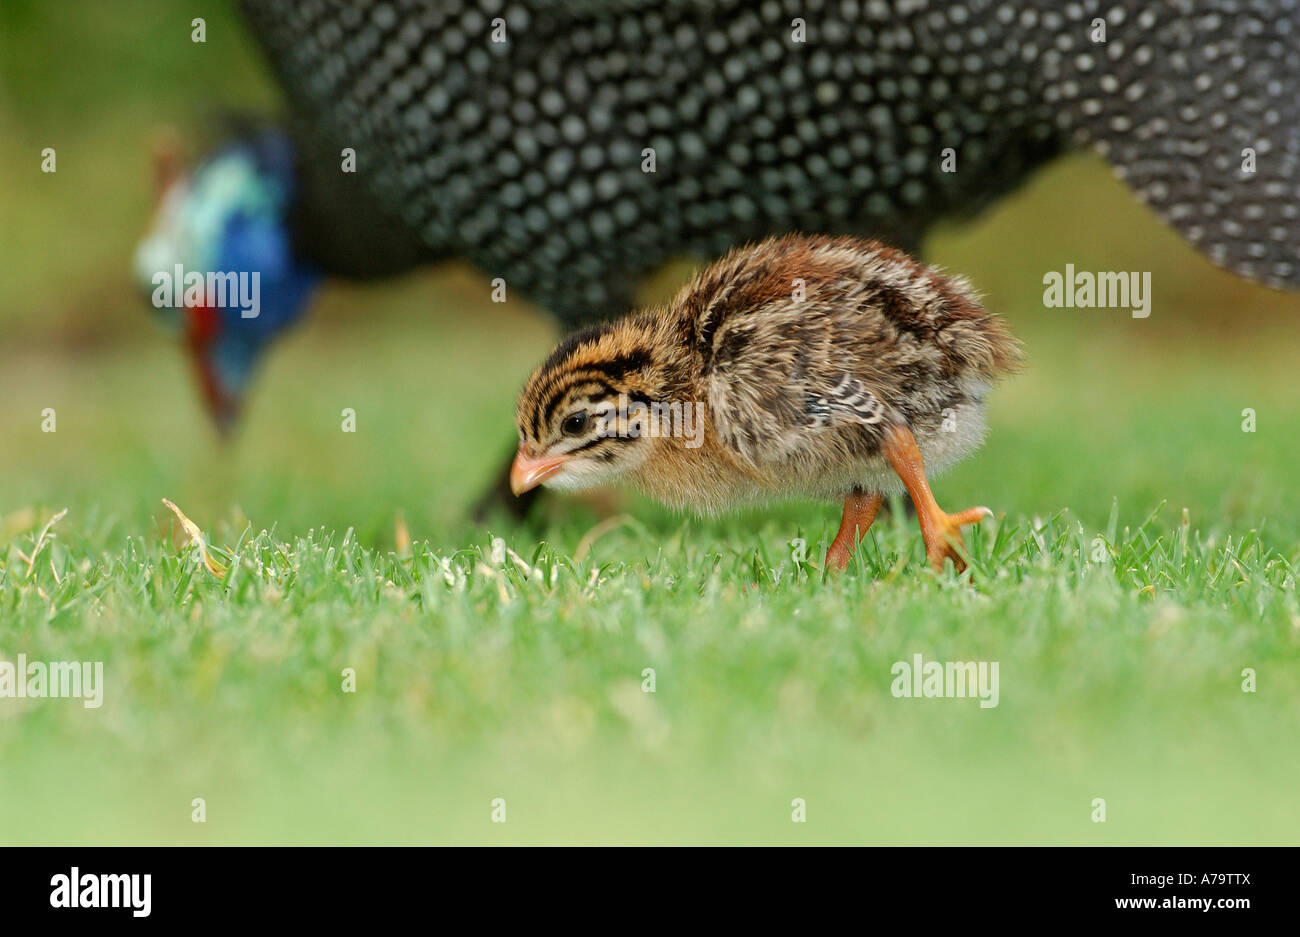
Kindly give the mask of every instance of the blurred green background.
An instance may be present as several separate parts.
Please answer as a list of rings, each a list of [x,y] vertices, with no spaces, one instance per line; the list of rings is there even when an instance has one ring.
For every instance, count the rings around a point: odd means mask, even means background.
[[[0,13],[0,551],[16,546],[57,509],[70,509],[60,529],[90,552],[119,553],[129,537],[166,541],[175,525],[159,500],[168,496],[222,543],[233,543],[246,522],[287,539],[323,525],[380,552],[393,550],[399,513],[415,538],[446,550],[486,546],[490,533],[504,533],[522,554],[542,537],[570,552],[610,505],[551,498],[527,525],[473,525],[467,511],[513,444],[513,398],[525,375],[555,339],[552,324],[520,294],[493,305],[487,275],[455,262],[376,286],[329,283],[302,325],[270,356],[241,433],[223,445],[206,422],[183,355],[129,284],[130,255],[151,214],[150,144],[167,125],[192,130],[222,106],[272,112],[280,103],[267,71],[227,3],[7,1]],[[468,678],[463,702],[447,711],[377,709],[336,732],[311,691],[279,713],[263,689],[236,703],[229,694],[262,678],[233,664],[226,691],[203,697],[178,675],[189,717],[159,714],[173,698],[164,677],[119,711],[106,740],[90,712],[56,715],[0,700],[1,841],[191,841],[187,802],[207,769],[219,769],[241,816],[202,833],[216,841],[383,841],[401,839],[487,840],[479,816],[446,818],[419,793],[475,790],[512,776],[538,808],[510,838],[763,840],[789,836],[786,778],[801,777],[847,818],[819,838],[882,841],[1081,841],[1094,830],[1062,825],[1046,791],[1088,800],[1100,776],[1114,783],[1136,764],[1147,773],[1129,782],[1149,811],[1106,841],[1295,839],[1296,703],[1272,696],[1265,727],[1239,712],[1192,732],[1183,709],[1202,691],[1175,691],[1178,654],[1165,649],[1158,670],[1174,681],[1148,712],[1140,677],[1125,677],[1122,713],[1084,684],[1052,695],[1071,678],[1068,662],[1040,678],[1035,704],[1010,713],[991,741],[978,733],[973,712],[901,715],[834,689],[829,710],[816,703],[826,674],[752,685],[733,674],[708,704],[679,699],[677,760],[644,763],[620,748],[655,720],[594,677],[563,690],[527,680],[473,732],[475,705],[503,690]],[[1025,343],[1029,365],[991,397],[989,443],[936,485],[944,505],[984,504],[1024,520],[1068,513],[1090,531],[1103,528],[1114,503],[1133,526],[1163,499],[1166,527],[1187,507],[1193,528],[1220,540],[1257,528],[1261,541],[1295,563],[1300,540],[1297,298],[1248,283],[1216,268],[1153,218],[1095,156],[1063,158],[973,223],[941,230],[926,247],[927,260],[967,275]],[[716,521],[687,521],[631,497],[614,502],[642,526],[602,541],[603,561],[651,562],[660,543],[681,535],[734,557],[835,528],[835,508],[801,503]],[[1120,310],[1044,309],[1042,275],[1070,263],[1080,270],[1150,270],[1154,294],[1147,320]],[[14,613],[36,599],[18,590],[0,621],[0,657],[46,645],[78,653],[77,627],[99,648],[119,646],[93,624],[93,610],[47,634],[36,617]],[[1090,663],[1094,675],[1130,672],[1159,610],[1134,611],[1125,598],[1114,612],[1132,631]],[[731,593],[726,621],[765,640],[791,611]],[[1266,637],[1271,659],[1294,673],[1299,620],[1279,611]],[[731,749],[719,751],[705,721],[753,705],[760,714]],[[1195,637],[1196,673],[1230,686],[1242,663]],[[685,594],[663,618],[671,644],[708,611]],[[174,664],[194,649],[123,638],[124,619],[111,631],[140,653]],[[670,293],[693,267],[684,259],[643,286],[646,300]],[[961,609],[935,614],[950,653],[961,656]],[[826,621],[845,620],[880,596],[849,589]],[[756,827],[748,809],[767,797],[784,826]],[[228,607],[222,620],[256,645],[249,618]],[[303,664],[291,634],[266,660]],[[295,730],[330,745],[298,760]],[[554,749],[539,740],[577,725],[577,741]],[[207,17],[207,44],[189,42],[191,17]],[[56,148],[58,173],[40,172],[40,151]],[[339,432],[342,408],[356,409],[358,432]],[[41,433],[41,411],[57,410],[57,433]],[[696,688],[706,693],[708,655],[696,663]],[[505,612],[473,603],[486,628]],[[1243,409],[1256,411],[1257,432],[1242,432]],[[1228,617],[1244,629],[1255,616],[1239,607]],[[156,817],[158,802],[173,801],[170,820]],[[924,587],[906,614],[923,614]],[[93,791],[101,807],[77,807]]]

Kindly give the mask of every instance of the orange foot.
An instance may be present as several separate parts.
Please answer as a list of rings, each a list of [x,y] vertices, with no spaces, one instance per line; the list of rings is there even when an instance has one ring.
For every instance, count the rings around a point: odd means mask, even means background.
[[[965,569],[966,565],[957,548],[965,549],[960,532],[962,526],[977,523],[985,517],[992,517],[992,511],[986,507],[976,507],[954,514],[947,514],[936,506],[933,512],[920,514],[922,534],[926,547],[927,557],[936,570],[942,571],[945,559],[951,559],[958,574]]]
[[[936,570],[942,571],[945,559],[951,559],[957,572],[964,570],[966,565],[958,551],[958,547],[964,548],[960,532],[962,526],[975,523],[993,514],[987,507],[976,507],[954,514],[945,513],[935,501],[927,481],[922,457],[913,435],[907,427],[896,423],[886,434],[883,452],[895,471],[903,481],[915,505],[928,558]]]

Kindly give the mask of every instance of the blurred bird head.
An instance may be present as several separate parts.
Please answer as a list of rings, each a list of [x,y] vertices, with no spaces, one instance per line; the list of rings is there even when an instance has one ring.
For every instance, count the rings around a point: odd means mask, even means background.
[[[215,148],[189,172],[181,168],[178,145],[165,142],[154,151],[158,204],[150,229],[137,248],[134,261],[135,279],[162,320],[179,333],[192,358],[206,407],[223,436],[233,429],[257,362],[274,337],[301,316],[321,279],[320,271],[295,256],[289,222],[294,195],[294,151],[282,132],[261,130],[239,136]]]

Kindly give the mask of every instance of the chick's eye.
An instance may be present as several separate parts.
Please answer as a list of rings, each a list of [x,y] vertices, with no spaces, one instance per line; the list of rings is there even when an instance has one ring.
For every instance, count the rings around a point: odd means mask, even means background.
[[[579,412],[570,415],[564,419],[561,429],[564,435],[569,436],[575,436],[584,433],[588,426],[589,422],[589,415],[585,412]]]

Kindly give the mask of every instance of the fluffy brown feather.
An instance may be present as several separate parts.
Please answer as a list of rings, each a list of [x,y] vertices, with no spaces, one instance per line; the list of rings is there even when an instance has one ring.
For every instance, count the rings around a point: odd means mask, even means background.
[[[736,250],[701,271],[666,305],[567,338],[527,382],[517,408],[522,458],[562,460],[546,483],[572,488],[619,478],[669,504],[710,513],[734,504],[795,496],[842,498],[851,491],[892,492],[902,487],[881,452],[888,432],[894,425],[910,429],[931,473],[974,449],[983,438],[983,397],[995,379],[1018,366],[1021,353],[1001,319],[983,310],[969,285],[877,242],[855,238],[788,235]],[[696,435],[635,435],[633,425],[615,420],[576,432],[579,416],[617,407],[620,394],[631,403],[692,405]]]

